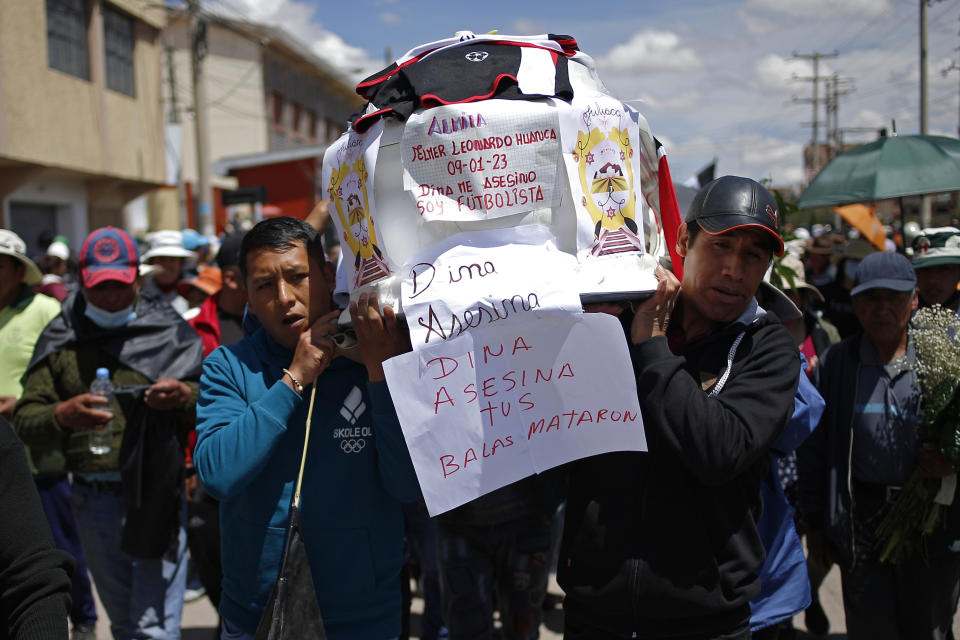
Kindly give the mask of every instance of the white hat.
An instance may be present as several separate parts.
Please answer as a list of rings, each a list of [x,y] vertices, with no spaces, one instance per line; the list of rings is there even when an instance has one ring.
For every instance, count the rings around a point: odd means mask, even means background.
[[[24,282],[29,285],[34,285],[39,284],[42,278],[42,274],[36,264],[26,256],[26,243],[15,233],[6,229],[0,229],[0,255],[8,255],[22,262],[25,266]]]
[[[46,253],[47,256],[55,257],[65,261],[68,260],[70,253],[69,247],[62,241],[53,241],[48,247]]]
[[[960,264],[960,230],[955,227],[925,228],[913,238],[913,264],[915,269],[921,269],[941,265]]]
[[[138,277],[144,277],[152,275],[162,270],[162,268],[158,265],[144,263],[140,263],[138,267]]]
[[[196,258],[196,254],[184,248],[182,232],[175,230],[164,230],[151,233],[147,235],[147,240],[150,246],[149,250],[142,256],[141,262],[147,262],[156,257],[169,257],[189,259]]]

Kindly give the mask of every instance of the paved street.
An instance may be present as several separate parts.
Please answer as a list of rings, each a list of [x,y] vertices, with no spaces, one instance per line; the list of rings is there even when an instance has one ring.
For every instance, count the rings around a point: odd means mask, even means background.
[[[202,599],[185,605],[183,620],[183,631],[182,640],[216,640],[217,614],[207,598]],[[831,622],[831,640],[846,638],[840,595],[839,574],[835,569],[828,577],[821,590],[821,598]],[[544,640],[559,640],[562,636],[562,614],[559,608],[546,614],[541,629],[540,637]],[[98,625],[97,640],[111,640],[106,615],[98,601],[98,612],[103,623]],[[422,611],[423,602],[419,597],[414,597],[412,625],[415,639],[419,626],[419,615]],[[552,578],[550,592],[558,594],[562,593]],[[801,615],[794,621],[797,628],[804,629]],[[955,635],[960,631],[960,627],[955,623]],[[801,634],[800,638],[814,637]]]
[[[185,606],[183,620],[183,631],[182,640],[214,640],[218,637],[216,633],[217,615],[208,599],[203,598]],[[841,598],[839,571],[834,567],[823,584],[820,591],[821,601],[830,621],[831,627],[827,640],[842,640],[846,638],[846,631]],[[545,640],[558,640],[562,638],[562,614],[559,608],[546,614],[541,629],[540,639]],[[102,623],[98,625],[97,640],[111,640],[106,616],[98,602],[98,610]],[[415,639],[419,624],[419,614],[422,610],[422,599],[415,597],[413,605],[412,627]],[[800,630],[805,630],[802,613],[794,619],[794,626]],[[954,636],[960,638],[960,615],[954,619]],[[799,640],[808,640],[816,637],[803,631],[797,635]],[[562,593],[551,578],[550,593]]]

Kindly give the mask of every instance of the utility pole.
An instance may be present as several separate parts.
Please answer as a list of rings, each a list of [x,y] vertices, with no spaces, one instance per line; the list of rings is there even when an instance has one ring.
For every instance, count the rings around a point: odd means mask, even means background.
[[[919,102],[920,112],[919,116],[920,126],[920,133],[924,135],[928,134],[928,102],[927,59],[927,4],[928,0],[920,0],[920,38],[919,42],[920,46],[919,56],[920,70],[920,89]]]
[[[951,64],[946,68],[941,71],[942,76],[945,77],[953,70],[958,70],[958,79],[960,79],[960,64],[956,61],[951,61]],[[960,102],[958,102],[958,138],[960,138]],[[954,51],[960,52],[960,47],[956,47]],[[957,34],[960,35],[960,32]]]
[[[176,72],[174,53],[175,48],[169,43],[165,45],[170,101],[168,120],[168,125],[176,125],[168,128],[176,131],[176,135],[182,140],[182,133],[180,125],[180,115],[177,101]],[[187,228],[186,195],[182,171],[182,145],[176,159],[177,200],[179,213],[179,220],[181,228]],[[172,153],[168,146],[166,154]]]
[[[835,73],[826,78],[825,96],[828,154],[831,158],[842,151],[842,142],[839,124],[838,111],[840,97],[852,93],[855,89],[852,85],[852,79],[842,77]]]
[[[928,112],[929,108],[928,101],[927,52],[927,12],[928,0],[920,0],[919,25],[920,29],[919,40],[920,87],[919,102],[920,113],[919,118],[921,135],[927,135],[929,131],[928,124]],[[932,216],[932,202],[930,196],[922,196],[921,201],[921,227],[926,228],[931,226]]]
[[[178,110],[175,77],[174,47],[168,43],[165,48],[167,58],[166,58],[168,70],[168,81],[170,97],[170,109],[168,119],[168,123],[173,124],[178,124],[180,120]]]
[[[943,77],[947,77],[951,71],[956,70],[960,71],[960,65],[958,65],[957,61],[951,61],[951,64],[947,67],[941,70],[941,74]],[[960,137],[960,108],[958,108],[958,137]],[[958,78],[960,78],[960,73],[958,73]]]
[[[187,0],[190,31],[192,38],[191,55],[195,134],[195,143],[197,158],[197,180],[195,197],[196,225],[201,233],[208,236],[215,234],[212,215],[212,197],[209,176],[209,134],[206,89],[203,71],[203,61],[207,52],[206,31],[207,21],[201,16],[200,0]]]
[[[834,58],[838,56],[838,51],[831,54],[824,54],[817,52],[809,54],[799,54],[794,51],[793,58],[798,59],[808,59],[812,61],[813,67],[813,75],[806,77],[794,76],[793,80],[812,82],[813,90],[811,99],[804,99],[794,98],[795,102],[812,103],[813,118],[811,123],[812,131],[811,145],[812,159],[810,165],[811,171],[807,178],[812,178],[820,170],[819,115],[819,105],[822,100],[819,96],[819,85],[822,78],[819,73],[819,60],[827,58]]]

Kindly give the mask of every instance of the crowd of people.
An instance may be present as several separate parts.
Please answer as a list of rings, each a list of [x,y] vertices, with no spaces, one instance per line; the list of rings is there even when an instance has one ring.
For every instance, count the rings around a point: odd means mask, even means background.
[[[411,576],[424,599],[421,639],[538,638],[552,570],[563,592],[564,636],[570,640],[640,638],[724,640],[793,638],[792,618],[805,610],[807,631],[822,637],[830,628],[816,591],[833,563],[840,569],[848,638],[946,640],[960,599],[960,509],[955,464],[927,434],[910,322],[917,307],[937,305],[959,312],[960,228],[931,228],[883,249],[841,232],[784,227],[775,197],[754,180],[726,175],[701,188],[683,219],[676,248],[684,267],[679,280],[666,260],[656,268],[657,288],[645,301],[588,304],[584,311],[618,315],[629,345],[649,450],[593,456],[514,483],[434,518],[428,516],[383,371],[382,362],[411,348],[401,316],[366,293],[347,307],[357,344],[347,358],[340,346],[342,312],[333,301],[336,265],[319,232],[329,220],[322,203],[305,219],[267,218],[247,231],[209,240],[191,231],[157,230],[141,242],[114,226],[95,229],[76,250],[62,237],[50,238],[39,257],[11,230],[0,230],[0,504],[0,638],[95,638],[96,626],[108,624],[114,639],[178,639],[189,576],[194,574],[221,617],[216,638],[259,640],[287,543],[293,503],[309,566],[315,600],[328,638],[384,640],[408,637]],[[875,526],[915,471],[939,485],[945,521],[894,563],[882,555]],[[90,577],[109,619],[98,621]],[[108,378],[112,392],[90,386]]]

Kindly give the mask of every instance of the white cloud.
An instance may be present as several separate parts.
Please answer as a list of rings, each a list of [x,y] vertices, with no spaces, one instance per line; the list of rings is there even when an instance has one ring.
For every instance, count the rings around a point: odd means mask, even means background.
[[[892,0],[747,0],[745,7],[763,9],[796,17],[820,19],[841,16],[857,16],[865,18],[876,18],[893,10]]]
[[[224,6],[232,8],[232,17],[239,17],[254,22],[280,27],[309,48],[314,54],[351,77],[361,78],[375,71],[383,66],[381,61],[372,59],[368,53],[361,48],[349,45],[343,38],[323,26],[317,19],[317,8],[301,0],[231,0],[230,5],[220,2],[204,7],[210,10],[215,11]]]
[[[686,109],[695,108],[700,102],[702,96],[699,91],[693,90],[692,91],[672,93],[665,97],[655,96],[647,92],[642,92],[639,99],[650,109],[655,110],[665,110]]]
[[[768,54],[756,62],[754,66],[756,86],[762,90],[783,92],[808,93],[794,77],[810,77],[812,73],[812,65],[807,61],[802,59],[786,58],[776,54]],[[829,75],[829,70],[822,64],[819,71],[820,75]]]
[[[657,139],[659,140],[668,156],[669,157],[675,145],[672,137],[668,137],[661,135],[656,135]]]
[[[543,21],[526,18],[518,18],[511,23],[509,33],[513,35],[533,35],[545,33],[549,31]]]
[[[799,162],[804,144],[793,140],[786,140],[770,136],[749,134],[736,138],[734,144],[742,149],[744,163],[748,166],[754,166],[761,167],[781,164],[787,162],[792,164]]]
[[[603,72],[613,73],[667,71],[693,71],[703,68],[703,62],[693,48],[680,46],[680,39],[675,33],[667,31],[647,29],[634,34],[628,42],[616,45],[605,55],[597,59],[598,68]]]
[[[802,151],[805,143],[776,137],[756,134],[750,134],[742,136],[738,136],[733,143],[734,148],[739,149],[739,161],[745,174],[758,180],[767,178],[771,179],[773,186],[787,186],[802,183],[804,179],[804,173],[802,165]]]
[[[402,18],[397,14],[393,12],[383,12],[377,17],[383,22],[389,24],[397,24],[402,22]]]
[[[951,129],[944,127],[932,127],[930,130],[930,135],[936,135],[948,137],[957,137],[958,132],[957,129]]]
[[[805,143],[776,136],[753,133],[744,133],[728,137],[708,136],[699,135],[686,140],[673,142],[667,149],[674,179],[680,181],[714,157],[718,158],[717,175],[735,174],[760,179],[770,178],[775,186],[785,186],[798,184],[803,181],[802,150]]]
[[[860,109],[853,117],[853,121],[858,123],[858,126],[867,127],[875,127],[879,128],[889,125],[889,118],[877,111],[869,108]]]
[[[757,15],[757,14],[741,9],[736,13],[747,29],[749,33],[757,35],[764,35],[772,32],[781,27],[779,22],[775,20]]]

